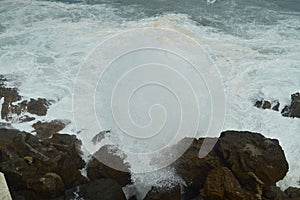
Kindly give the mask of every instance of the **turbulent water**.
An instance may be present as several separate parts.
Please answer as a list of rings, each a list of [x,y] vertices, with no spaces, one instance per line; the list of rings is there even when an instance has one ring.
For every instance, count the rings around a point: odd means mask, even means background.
[[[4,74],[9,80],[9,85],[18,87],[23,98],[44,97],[55,101],[46,117],[42,117],[38,120],[67,119],[73,122],[61,132],[72,133],[77,132],[73,118],[72,96],[74,85],[78,71],[91,51],[102,41],[114,34],[135,28],[151,27],[170,28],[190,36],[203,46],[219,70],[224,86],[226,97],[226,115],[223,130],[248,130],[261,133],[268,137],[279,139],[288,160],[290,169],[284,180],[278,183],[283,189],[290,185],[297,186],[300,179],[299,169],[300,165],[299,157],[300,153],[300,119],[283,118],[280,113],[269,110],[261,110],[253,107],[253,102],[257,99],[263,98],[271,100],[280,100],[281,108],[290,102],[290,95],[300,90],[300,2],[296,0],[281,1],[277,0],[218,0],[214,1],[194,0],[126,0],[95,0],[43,1],[19,0],[1,0],[0,5],[0,74]],[[146,179],[150,184],[155,183],[162,174],[172,179],[178,179],[171,169]],[[20,129],[31,131],[30,124],[21,124],[15,123],[14,126]],[[136,181],[142,181],[143,177],[136,177]]]

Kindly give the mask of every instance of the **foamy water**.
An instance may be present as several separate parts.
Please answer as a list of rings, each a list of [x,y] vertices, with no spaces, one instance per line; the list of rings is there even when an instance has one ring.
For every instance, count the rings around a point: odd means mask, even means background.
[[[204,47],[220,71],[224,86],[227,99],[226,104],[226,117],[223,129],[246,130],[262,133],[267,137],[277,138],[284,149],[290,168],[286,178],[278,183],[283,189],[289,186],[297,186],[300,179],[299,169],[300,165],[299,157],[300,153],[300,119],[283,118],[279,112],[258,109],[253,106],[255,99],[279,100],[281,104],[280,109],[290,102],[290,95],[300,90],[300,67],[299,52],[300,36],[299,32],[300,22],[300,15],[295,6],[287,7],[276,1],[255,1],[251,4],[244,1],[217,1],[212,4],[202,1],[181,2],[155,1],[160,9],[154,11],[154,6],[144,2],[129,1],[123,4],[119,2],[91,1],[87,3],[77,3],[67,4],[62,2],[40,1],[0,1],[0,74],[6,75],[9,79],[9,86],[17,86],[24,98],[44,97],[55,101],[47,115],[36,120],[68,119],[72,122],[61,132],[73,134],[77,132],[73,118],[72,97],[73,89],[77,74],[86,57],[98,44],[114,34],[135,28],[152,27],[169,28],[178,31],[191,37]],[[164,173],[150,177],[132,176],[136,181],[151,184],[159,182],[159,179],[178,179],[171,169]],[[17,128],[31,132],[33,122],[25,124],[12,124]]]

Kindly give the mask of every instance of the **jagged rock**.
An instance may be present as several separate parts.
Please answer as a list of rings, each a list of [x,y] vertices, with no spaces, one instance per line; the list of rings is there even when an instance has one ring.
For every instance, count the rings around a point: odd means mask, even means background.
[[[282,149],[277,140],[266,138],[260,134],[248,132],[230,131],[222,132],[218,141],[210,153],[203,158],[199,158],[199,151],[204,140],[205,139],[193,140],[192,144],[188,149],[173,165],[176,171],[188,186],[184,188],[183,195],[183,199],[191,199],[197,196],[202,187],[202,193],[207,199],[222,198],[222,190],[224,194],[226,190],[230,191],[233,183],[239,191],[240,197],[236,196],[233,198],[240,199],[251,199],[252,196],[258,199],[262,198],[263,189],[273,185],[284,177],[288,169],[288,165]],[[207,190],[214,187],[220,193],[219,197],[211,196],[214,192]],[[219,176],[219,182],[213,181],[213,179],[218,179]],[[219,185],[214,185],[213,182],[221,184]],[[186,138],[179,143],[185,142]],[[225,195],[235,195],[227,193]],[[215,174],[219,174],[217,178]],[[211,140],[215,140],[213,137]]]
[[[160,200],[165,199],[165,200],[169,199],[176,200],[180,200],[182,199],[181,194],[181,190],[179,185],[169,188],[153,187],[152,187],[150,191],[149,191],[144,199],[145,200]]]
[[[219,157],[212,151],[204,158],[199,158],[199,151],[202,146],[204,139],[199,139],[185,138],[176,145],[176,148],[180,148],[181,145],[186,147],[186,144],[191,144],[190,146],[184,154],[172,164],[175,169],[177,174],[185,181],[187,185],[184,189],[183,194],[183,199],[189,199],[193,198],[199,194],[199,188],[202,188],[205,183],[206,178],[208,174],[211,169],[220,167],[222,165]],[[212,139],[206,138],[209,140],[215,141],[215,138],[210,138]]]
[[[296,198],[300,199],[300,188],[292,187],[287,188],[285,191],[284,191],[289,198]]]
[[[59,120],[53,120],[49,122],[40,122],[40,121],[32,125],[32,126],[35,130],[39,139],[45,139],[50,137],[54,134],[65,128],[66,124]]]
[[[267,188],[264,188],[263,195],[263,199],[270,200],[287,200],[288,198],[287,194],[286,194],[282,191],[281,190],[279,187],[273,186],[271,186]]]
[[[99,179],[88,183],[66,191],[65,196],[65,200],[83,199],[86,200],[116,200],[126,200],[126,198],[121,186],[118,183],[111,179]]]
[[[201,193],[203,197],[207,200],[221,200],[225,199],[230,200],[232,199],[237,200],[248,200],[252,199],[254,200],[258,199],[258,198],[254,196],[250,197],[252,196],[242,188],[242,187],[231,171],[228,168],[224,167],[220,167],[222,168],[218,168],[211,170],[207,177],[204,187],[201,189]]]
[[[272,110],[277,111],[279,111],[280,103],[277,101],[275,101],[273,107],[272,105]]]
[[[273,101],[271,102],[267,100],[257,100],[254,105],[256,107],[264,109],[271,109],[275,111],[279,111],[279,109],[280,103],[277,101]]]
[[[243,185],[249,185],[249,180],[253,180],[253,175],[267,186],[274,185],[278,181],[282,179],[286,174],[288,170],[288,165],[283,151],[279,144],[278,140],[274,139],[267,139],[262,135],[257,133],[245,132],[231,131],[227,131],[222,133],[216,146],[217,150],[222,156],[226,165],[230,166],[230,169],[238,179]],[[254,173],[251,175],[248,173],[250,172]]]
[[[50,102],[43,98],[38,98],[37,100],[33,99],[29,99],[31,100],[29,101],[27,107],[27,111],[32,114],[35,114],[39,116],[45,116],[47,114],[47,110],[49,106],[50,104],[51,106]]]
[[[13,197],[24,196],[31,197],[34,199],[44,199],[47,197],[56,197],[62,194],[65,188],[70,188],[80,184],[86,183],[86,178],[81,175],[80,171],[85,165],[78,150],[78,146],[80,143],[75,136],[55,134],[52,138],[41,142],[34,136],[28,133],[10,129],[0,129],[0,157],[0,171],[4,173],[7,179],[8,184],[12,191],[15,191]]]
[[[291,95],[291,104],[284,107],[282,111],[281,112],[283,116],[288,117],[295,117],[300,118],[300,93],[298,92],[296,93]]]
[[[93,157],[88,164],[87,169],[87,173],[88,177],[92,180],[94,180],[102,178],[108,178],[112,179],[116,181],[122,186],[124,186],[130,183],[131,183],[131,176],[129,170],[129,165],[123,161],[123,159],[115,153],[119,151],[119,150],[112,146],[107,145],[102,147],[93,155]],[[110,168],[110,167],[102,163],[101,161],[106,161],[114,164],[117,168],[123,170],[121,171]]]

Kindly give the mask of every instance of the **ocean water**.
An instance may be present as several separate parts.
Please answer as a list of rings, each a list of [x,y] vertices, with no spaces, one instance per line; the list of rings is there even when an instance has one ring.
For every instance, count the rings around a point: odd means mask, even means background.
[[[270,100],[280,100],[280,110],[285,105],[290,103],[290,95],[300,90],[300,2],[296,0],[281,1],[277,0],[217,0],[213,1],[195,0],[153,0],[149,1],[127,0],[72,0],[66,1],[0,0],[0,74],[4,74],[9,80],[8,85],[18,87],[24,99],[42,97],[56,101],[49,109],[47,116],[38,118],[37,120],[65,119],[71,122],[61,133],[75,134],[79,131],[74,120],[74,111],[73,98],[76,78],[90,52],[99,44],[114,35],[126,31],[138,28],[151,27],[172,29],[191,37],[203,47],[219,71],[224,87],[224,92],[226,96],[226,113],[222,130],[247,130],[261,133],[268,137],[277,138],[284,150],[290,167],[288,174],[278,185],[284,189],[289,186],[299,186],[300,174],[298,170],[300,166],[300,119],[283,118],[279,112],[258,109],[252,106],[256,99],[264,98]],[[181,181],[171,169],[149,176],[134,174],[133,179],[142,186],[154,184],[165,179],[170,180]],[[23,124],[13,123],[13,127],[32,132],[31,123]],[[105,107],[100,105],[100,112],[106,113]],[[83,106],[81,112],[89,119]],[[127,146],[129,141],[121,140]],[[141,121],[146,120],[141,117]]]

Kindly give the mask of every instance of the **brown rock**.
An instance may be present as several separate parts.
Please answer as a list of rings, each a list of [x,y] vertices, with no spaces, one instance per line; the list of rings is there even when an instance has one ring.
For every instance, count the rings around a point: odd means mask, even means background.
[[[188,149],[180,158],[175,161],[172,165],[175,169],[178,175],[184,180],[187,185],[183,192],[183,199],[190,199],[196,197],[199,193],[199,188],[202,188],[205,183],[206,178],[210,170],[217,168],[221,166],[221,160],[213,151],[203,158],[199,158],[199,152],[202,145],[204,139],[198,139],[186,138],[179,142],[179,144],[175,146],[179,148],[182,146],[187,146],[184,144],[192,142],[191,145]],[[214,138],[209,138],[206,140],[212,140],[213,143],[216,139]]]
[[[284,108],[281,112],[283,116],[288,117],[295,117],[300,118],[300,93],[298,92],[296,93],[291,95],[291,104],[284,107]]]
[[[48,173],[43,176],[42,176],[38,179],[33,180],[30,187],[37,193],[42,196],[44,196],[48,198],[53,198],[62,194],[65,189],[63,181],[60,176],[55,173]]]
[[[286,174],[288,170],[288,165],[283,151],[279,144],[278,140],[272,139],[268,139],[261,135],[262,134],[247,132],[227,131],[222,133],[218,143],[216,147],[218,152],[221,154],[226,164],[229,165],[231,170],[241,183],[241,184],[246,185],[253,179],[254,175],[259,180],[264,183],[265,186],[269,186],[273,185],[278,181],[282,179]],[[252,171],[252,175],[248,174]]]
[[[180,200],[182,199],[181,194],[181,190],[179,185],[169,188],[153,187],[151,187],[153,188],[149,191],[144,199],[145,200],[161,200],[165,199],[165,200],[169,199],[176,200]]]
[[[47,114],[47,110],[49,106],[50,104],[51,106],[50,102],[43,98],[38,98],[37,100],[33,99],[29,99],[31,100],[29,101],[27,107],[27,111],[32,114],[35,114],[39,116],[45,116]]]
[[[284,191],[289,198],[296,198],[300,199],[300,188],[292,187],[287,188],[285,191]]]
[[[49,122],[40,122],[40,121],[32,125],[32,126],[35,130],[39,139],[45,139],[50,137],[54,134],[65,128],[66,124],[59,120],[53,120]]]
[[[271,109],[271,103],[270,102],[265,100],[264,102],[263,100],[263,103],[262,108],[265,109]]]
[[[244,189],[243,190],[240,184],[233,174],[229,169],[225,167],[220,167],[222,168],[218,168],[211,170],[207,177],[204,187],[201,190],[201,195],[207,200],[242,200],[259,199],[255,196],[251,197]]]
[[[75,136],[67,135],[53,135],[53,137],[42,142],[32,135],[28,133],[10,129],[0,129],[0,157],[0,169],[6,176],[9,187],[15,192],[13,198],[21,195],[31,197],[34,199],[42,199],[46,196],[51,197],[59,196],[65,188],[70,188],[81,184],[86,183],[86,178],[81,175],[80,170],[86,165],[82,159],[78,146],[80,143]]]
[[[87,169],[87,173],[88,177],[92,180],[94,180],[102,178],[107,178],[112,179],[116,181],[122,186],[124,186],[130,183],[131,183],[131,176],[129,170],[129,165],[123,161],[123,160],[120,156],[116,155],[116,152],[120,150],[112,146],[107,145],[102,147],[93,155],[93,157],[88,164]],[[117,168],[123,170],[121,171],[114,169],[113,169],[99,161],[114,163]]]
[[[286,194],[282,191],[281,190],[279,187],[273,186],[271,186],[267,188],[264,188],[263,194],[263,198],[269,200],[287,200],[288,198],[287,194]]]

